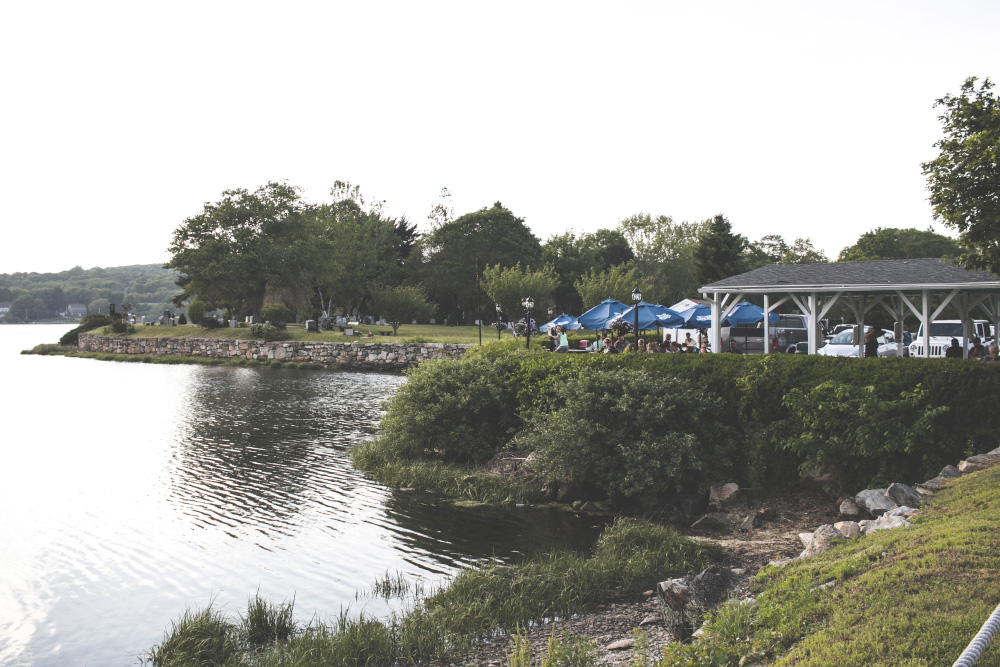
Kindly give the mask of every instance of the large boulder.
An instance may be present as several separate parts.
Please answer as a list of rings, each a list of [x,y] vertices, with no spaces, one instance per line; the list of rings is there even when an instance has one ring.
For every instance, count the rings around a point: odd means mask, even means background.
[[[887,489],[869,489],[860,492],[855,497],[855,501],[859,507],[874,517],[879,517],[887,511],[895,507],[895,503],[886,496]]]
[[[840,540],[844,540],[844,535],[836,528],[832,525],[823,525],[816,529],[812,535],[812,538],[799,558],[804,558],[821,553],[830,549],[834,546],[834,542]]]
[[[841,521],[834,524],[833,525],[841,534],[845,539],[852,539],[861,534],[861,531],[859,523],[854,521]]]
[[[889,530],[901,527],[911,526],[910,522],[901,516],[884,515],[862,527],[862,531],[864,535],[869,535],[881,530]],[[863,524],[866,522],[860,522]]]
[[[738,485],[734,483],[728,483],[720,487],[711,487],[709,494],[709,506],[716,511],[726,511],[737,506],[746,504],[746,492],[742,491]]]
[[[899,483],[894,483],[886,490],[886,496],[894,502],[898,506],[904,506],[919,507],[923,502],[923,498],[921,494],[911,487],[907,485]]]

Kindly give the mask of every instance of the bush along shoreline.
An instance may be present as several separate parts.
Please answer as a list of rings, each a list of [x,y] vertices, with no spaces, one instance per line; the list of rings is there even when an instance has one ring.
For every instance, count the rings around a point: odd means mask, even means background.
[[[1000,413],[992,405],[1000,387],[1000,367],[961,360],[917,359],[851,359],[781,355],[558,355],[520,349],[512,343],[473,349],[460,360],[425,364],[407,372],[408,380],[391,399],[376,438],[352,449],[353,464],[382,483],[428,490],[463,499],[507,503],[547,499],[600,499],[620,506],[655,503],[679,506],[690,496],[705,496],[710,486],[735,481],[744,487],[773,489],[798,482],[803,473],[821,477],[831,493],[883,486],[900,479],[927,479],[950,462],[993,449],[1000,426]],[[505,457],[522,461],[515,474],[498,474],[496,462]]]

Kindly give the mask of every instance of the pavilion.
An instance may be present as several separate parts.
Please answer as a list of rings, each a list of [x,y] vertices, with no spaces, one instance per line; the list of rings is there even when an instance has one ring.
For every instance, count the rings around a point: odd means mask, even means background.
[[[984,314],[978,319],[988,319],[996,331],[1000,331],[1000,279],[987,272],[966,269],[950,260],[931,259],[888,260],[786,265],[768,265],[703,286],[699,291],[710,300],[713,324],[710,334],[712,350],[720,350],[721,334],[718,324],[738,302],[751,295],[762,295],[765,312],[770,314],[782,306],[796,308],[808,320],[808,354],[815,354],[820,336],[820,322],[835,304],[842,303],[851,310],[858,325],[864,326],[866,315],[880,305],[897,321],[902,323],[910,313],[923,325],[923,349],[926,356],[929,352],[929,326],[949,305],[957,311],[962,322],[966,353],[973,315]],[[763,320],[764,340],[770,340],[768,317]],[[903,343],[901,337],[897,342],[901,357]]]

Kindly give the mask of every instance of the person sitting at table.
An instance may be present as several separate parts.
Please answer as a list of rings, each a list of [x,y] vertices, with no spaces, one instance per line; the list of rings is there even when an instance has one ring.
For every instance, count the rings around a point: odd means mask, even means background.
[[[610,337],[604,339],[603,346],[603,354],[617,354],[618,352]]]
[[[568,352],[569,348],[568,338],[565,327],[561,326],[556,326],[556,330],[558,346],[555,348],[554,352],[559,353],[563,353]]]
[[[557,346],[558,340],[558,326],[549,325],[546,332],[548,340],[547,344],[550,350],[554,351]]]

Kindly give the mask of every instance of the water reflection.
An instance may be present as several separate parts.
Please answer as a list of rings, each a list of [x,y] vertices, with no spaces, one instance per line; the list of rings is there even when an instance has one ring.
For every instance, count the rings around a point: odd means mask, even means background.
[[[316,373],[306,376],[270,369],[202,368],[192,381],[176,436],[170,485],[172,498],[195,525],[230,530],[248,526],[265,536],[271,531],[291,536],[304,508],[318,502],[331,512],[327,529],[336,531],[336,519],[346,516],[335,505],[351,506],[358,485],[369,485],[351,466],[344,450],[374,429],[382,413],[380,406],[403,380],[398,376]]]

